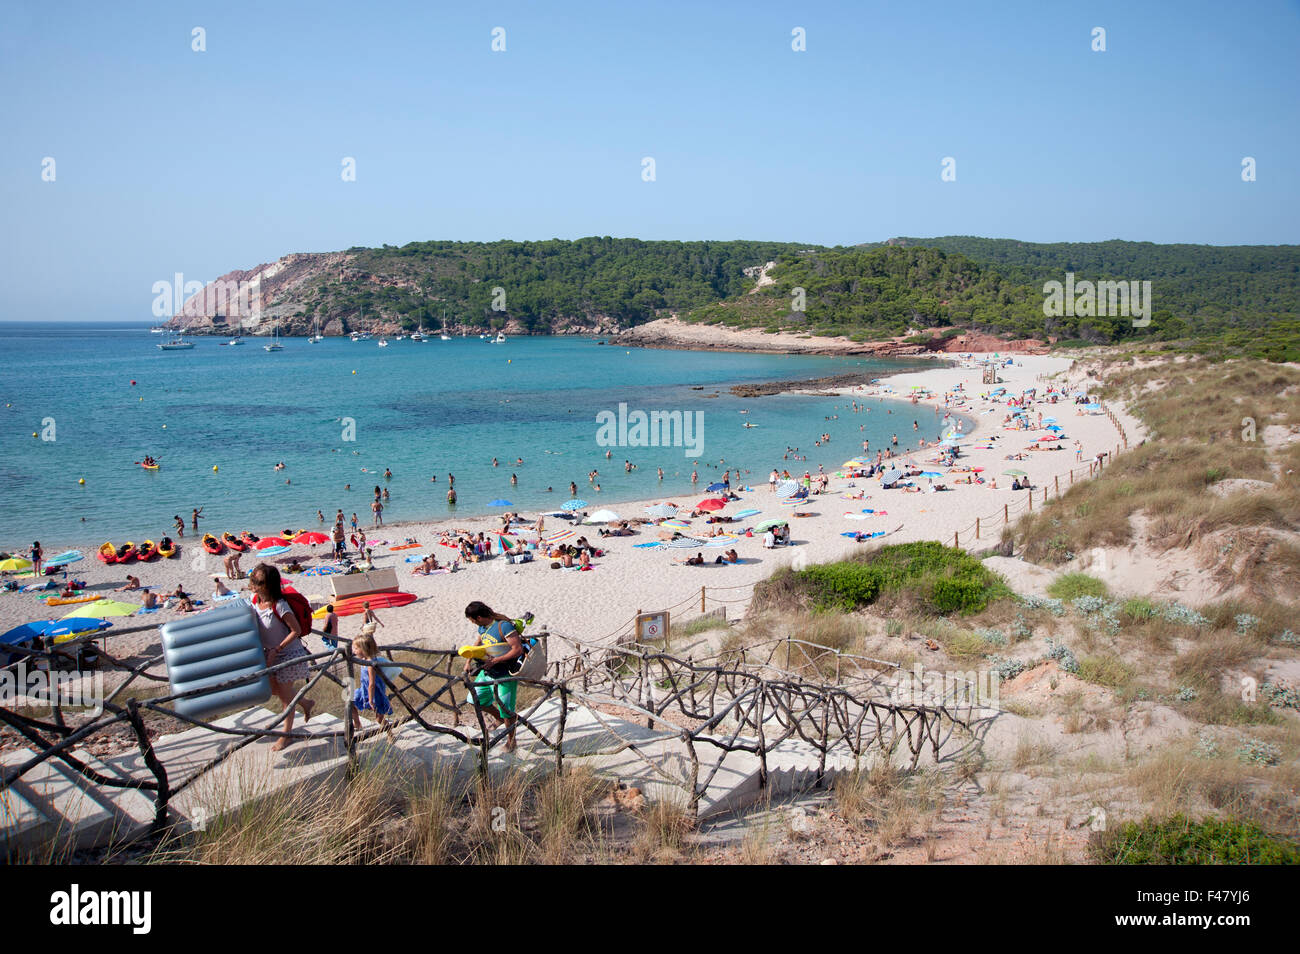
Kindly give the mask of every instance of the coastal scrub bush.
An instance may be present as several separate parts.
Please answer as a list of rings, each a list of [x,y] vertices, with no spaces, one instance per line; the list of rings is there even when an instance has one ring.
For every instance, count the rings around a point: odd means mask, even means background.
[[[1075,600],[1079,597],[1088,596],[1101,598],[1110,595],[1107,585],[1101,580],[1081,572],[1072,572],[1064,574],[1053,581],[1049,586],[1047,591],[1050,596],[1067,602]]]
[[[1275,766],[1281,761],[1281,752],[1277,745],[1255,739],[1247,739],[1242,742],[1237,751],[1237,756],[1241,761],[1262,766]]]
[[[963,551],[933,541],[885,546],[839,562],[819,565],[799,571],[779,571],[756,587],[753,608],[787,608],[791,602],[806,601],[813,609],[850,611],[875,603],[887,594],[897,601],[915,600],[920,610],[939,615],[980,612],[991,602],[1012,595],[1004,582],[974,557]]]
[[[1062,644],[1055,643],[1054,639],[1048,638],[1048,649],[1045,658],[1056,660],[1060,669],[1068,673],[1075,674],[1079,672],[1079,663],[1074,653]]]
[[[1255,822],[1232,819],[1209,819],[1196,822],[1178,813],[1165,819],[1146,819],[1140,822],[1129,822],[1112,831],[1094,835],[1088,848],[1095,861],[1106,864],[1157,865],[1257,864],[1262,865],[1300,864],[1300,846],[1268,834]]]
[[[1176,602],[1164,605],[1161,610],[1162,617],[1169,622],[1191,626],[1206,626],[1210,622],[1203,614]]]
[[[1062,600],[1034,595],[1021,596],[1022,605],[1030,609],[1044,609],[1048,611],[1054,616],[1060,617],[1065,615],[1065,607]]]
[[[1116,656],[1107,654],[1083,657],[1078,663],[1077,675],[1086,681],[1114,689],[1121,688],[1129,683],[1134,675],[1134,670]]]

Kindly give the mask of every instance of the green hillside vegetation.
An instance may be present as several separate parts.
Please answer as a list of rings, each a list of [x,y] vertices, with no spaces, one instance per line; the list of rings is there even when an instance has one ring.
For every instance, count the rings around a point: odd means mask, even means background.
[[[563,321],[605,316],[624,326],[640,324],[666,312],[683,311],[738,294],[746,287],[743,270],[799,248],[791,244],[740,241],[720,242],[656,242],[600,237],[568,241],[470,243],[435,241],[373,249],[353,248],[354,262],[341,283],[335,275],[317,282],[307,299],[306,317],[354,319],[362,316],[398,318],[406,327],[437,327],[446,308],[448,321],[474,328],[501,328],[507,319],[520,320],[529,331],[544,333]],[[494,287],[505,289],[505,311],[493,309]]]
[[[1239,354],[1276,361],[1300,359],[1300,247],[1159,245],[1123,241],[1043,244],[959,236],[831,248],[792,243],[737,241],[674,242],[596,237],[565,241],[471,243],[436,241],[350,250],[352,263],[311,280],[302,290],[301,317],[359,327],[361,318],[397,320],[405,327],[438,327],[444,310],[451,325],[489,331],[514,320],[536,333],[607,319],[625,328],[673,313],[692,321],[872,340],[940,329],[969,329],[1007,337],[1051,338],[1061,344],[1163,343],[1210,354]],[[1043,283],[1062,280],[1072,271],[1078,281],[1151,281],[1153,306],[1150,326],[1134,328],[1130,317],[1045,316]],[[772,260],[773,284],[754,291],[755,280],[744,272]],[[791,309],[795,288],[805,290],[805,310]],[[494,309],[494,288],[505,289],[505,310]]]
[[[1300,356],[1300,246],[1216,247],[1123,242],[1038,244],[992,239],[953,237],[936,239],[897,239],[891,244],[829,249],[803,249],[783,254],[770,274],[775,283],[756,292],[693,310],[688,320],[781,330],[800,329],[812,334],[838,334],[864,341],[948,326],[1013,337],[1052,338],[1065,343],[1100,344],[1130,341],[1201,343],[1191,350],[1229,351],[1274,360],[1293,360]],[[1044,282],[1063,280],[1072,271],[1076,281],[1151,281],[1151,325],[1135,328],[1129,316],[1044,315]],[[792,310],[795,293],[801,287],[806,297],[803,313]]]

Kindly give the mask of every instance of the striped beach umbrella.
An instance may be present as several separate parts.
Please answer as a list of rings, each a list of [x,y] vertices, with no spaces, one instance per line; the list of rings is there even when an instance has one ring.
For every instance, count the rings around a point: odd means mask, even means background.
[[[680,537],[666,543],[666,546],[673,548],[698,548],[704,546],[704,541],[688,537]]]
[[[690,525],[689,521],[681,519],[664,520],[659,526],[677,529],[688,529]]]
[[[783,480],[777,484],[775,493],[779,497],[790,497],[797,493],[800,489],[800,483],[794,480]]]
[[[576,531],[569,529],[556,532],[545,539],[547,543],[555,543],[576,537]]]
[[[651,517],[655,519],[672,517],[676,516],[678,509],[675,505],[666,503],[661,503],[645,508],[645,512]]]

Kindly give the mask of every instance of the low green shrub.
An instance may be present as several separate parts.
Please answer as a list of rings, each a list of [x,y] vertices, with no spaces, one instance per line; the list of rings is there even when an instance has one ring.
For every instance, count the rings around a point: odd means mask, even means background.
[[[1151,819],[1127,823],[1113,831],[1094,835],[1090,845],[1090,852],[1095,860],[1103,864],[1156,865],[1256,864],[1263,865],[1300,864],[1300,846],[1271,835],[1253,822],[1211,819],[1195,822],[1182,815],[1175,815],[1161,820]]]
[[[1073,572],[1064,574],[1053,581],[1049,586],[1047,592],[1051,597],[1068,602],[1082,596],[1106,597],[1110,594],[1107,585],[1101,580],[1080,572]]]

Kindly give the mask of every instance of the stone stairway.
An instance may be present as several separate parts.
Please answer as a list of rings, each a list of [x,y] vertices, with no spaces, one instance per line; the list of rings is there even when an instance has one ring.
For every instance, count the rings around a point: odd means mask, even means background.
[[[16,850],[37,861],[52,843],[86,849],[130,840],[146,831],[154,817],[153,793],[96,786],[62,763],[51,759],[0,793],[0,850]],[[249,743],[169,801],[170,815],[181,831],[202,827],[213,817],[255,800],[301,791],[342,778],[347,766],[343,739],[321,737],[343,727],[339,718],[323,713],[295,727],[309,735],[282,753],[271,752],[272,738]],[[595,773],[641,789],[648,798],[687,806],[692,760],[678,730],[657,719],[654,728],[570,702],[565,725],[564,754],[566,766],[587,766]],[[792,737],[769,749],[767,787],[761,786],[760,757],[749,752],[726,752],[699,802],[699,819],[716,818],[742,809],[766,797],[779,798],[812,789],[817,782],[819,757],[816,747]],[[361,758],[392,763],[400,777],[426,778],[436,773],[470,782],[478,769],[478,749],[407,722],[391,741],[382,733],[360,744]],[[241,737],[199,727],[155,739],[154,748],[173,786],[202,765],[240,743]],[[514,769],[552,771],[555,764],[554,750],[520,727],[517,752],[509,755],[498,745],[489,756],[492,773]],[[105,776],[153,778],[137,750],[100,760],[79,749],[74,754]],[[217,729],[268,727],[278,715],[260,706],[229,715],[213,723]],[[857,768],[856,760],[844,746],[828,752],[823,788]],[[543,734],[554,739],[559,719],[559,701],[547,700],[529,718]],[[701,738],[696,744],[702,785],[722,752]],[[0,765],[11,767],[30,758],[30,750],[4,752]]]

